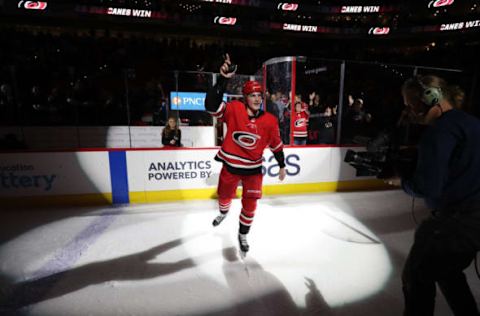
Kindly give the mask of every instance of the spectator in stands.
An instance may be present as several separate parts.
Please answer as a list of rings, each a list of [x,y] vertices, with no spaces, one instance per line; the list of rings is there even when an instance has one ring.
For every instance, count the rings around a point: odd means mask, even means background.
[[[367,113],[364,107],[364,103],[363,99],[359,98],[355,98],[352,103],[349,107],[346,114],[345,119],[344,130],[345,142],[350,142],[357,143],[356,139],[363,139],[369,136],[369,129],[372,118],[371,114]]]
[[[280,121],[280,113],[279,109],[277,105],[277,97],[275,93],[273,94],[271,94],[268,90],[265,92],[266,104],[266,111],[270,113],[276,117],[278,121],[279,123]]]
[[[323,144],[333,144],[335,141],[335,127],[336,117],[335,110],[328,106],[326,106],[323,113],[321,113],[319,120],[318,143]]]
[[[177,119],[174,117],[169,117],[167,123],[162,132],[162,144],[167,147],[181,147],[181,131],[178,127],[177,123]]]
[[[272,100],[273,106],[277,106],[279,128],[282,141],[286,144],[290,143],[289,142],[289,132],[290,114],[288,108],[289,101],[287,96],[282,93],[280,90],[272,94]],[[286,113],[287,117],[284,117]]]
[[[284,108],[283,113],[283,119],[280,125],[280,132],[281,138],[284,144],[290,144],[290,125],[291,119],[290,104],[290,100],[288,100],[288,102]]]
[[[305,145],[307,140],[308,133],[307,131],[308,127],[309,115],[308,109],[303,106],[301,101],[297,101],[295,104],[295,109],[294,120],[295,118],[293,129],[294,145]]]
[[[320,120],[321,112],[322,112],[320,95],[314,91],[309,94],[309,110],[310,114],[308,128],[308,142],[306,143],[313,144],[318,144],[319,140]]]
[[[295,104],[298,103],[300,103],[302,107],[302,109],[307,110],[308,110],[309,106],[307,103],[303,102],[302,97],[302,95],[301,94],[297,94],[295,97]]]

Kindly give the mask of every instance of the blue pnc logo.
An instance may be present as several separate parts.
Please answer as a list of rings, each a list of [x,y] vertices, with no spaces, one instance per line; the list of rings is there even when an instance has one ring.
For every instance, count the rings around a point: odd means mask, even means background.
[[[178,92],[172,91],[174,92],[170,92],[170,98],[171,102],[170,107],[171,110],[177,110],[204,111],[206,110],[204,105],[206,93],[202,92]],[[222,100],[226,102],[226,98],[225,94]]]
[[[204,103],[205,99],[206,93],[190,92],[170,92],[171,108],[173,110],[190,110],[205,111]]]

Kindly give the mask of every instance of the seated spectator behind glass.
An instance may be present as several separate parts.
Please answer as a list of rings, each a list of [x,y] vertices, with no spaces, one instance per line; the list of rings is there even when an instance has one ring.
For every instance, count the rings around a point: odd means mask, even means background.
[[[364,103],[362,98],[356,98],[348,109],[345,117],[344,132],[344,142],[348,143],[352,142],[356,143],[355,139],[358,138],[358,139],[363,138],[369,136],[370,124],[372,120],[371,114],[367,113],[364,108]]]
[[[280,112],[276,102],[277,102],[277,98],[276,94],[272,94],[267,90],[266,92],[265,90],[266,102],[266,111],[267,111],[275,116],[280,124]]]
[[[307,140],[308,132],[307,132],[309,116],[309,112],[303,107],[302,102],[295,102],[295,110],[294,119],[295,119],[293,128],[294,144],[297,145],[305,145]]]
[[[164,146],[175,147],[181,147],[181,131],[178,127],[177,125],[177,121],[175,117],[170,117],[167,123],[162,132],[162,143]]]
[[[335,116],[334,111],[330,106],[326,106],[323,113],[321,113],[318,135],[318,144],[333,144],[335,141]]]

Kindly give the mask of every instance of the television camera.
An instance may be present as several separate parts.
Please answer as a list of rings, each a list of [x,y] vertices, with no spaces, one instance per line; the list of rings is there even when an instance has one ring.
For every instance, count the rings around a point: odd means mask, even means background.
[[[417,156],[416,146],[399,146],[390,133],[382,132],[376,137],[368,141],[366,145],[366,151],[356,151],[349,149],[346,154],[344,160],[346,162],[356,169],[356,176],[375,176],[379,179],[385,179],[397,176],[406,177],[413,175],[416,166]]]

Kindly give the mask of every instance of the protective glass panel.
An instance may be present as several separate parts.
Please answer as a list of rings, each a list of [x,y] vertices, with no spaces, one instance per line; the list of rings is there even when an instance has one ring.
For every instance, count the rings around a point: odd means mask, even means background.
[[[278,118],[280,134],[284,144],[290,144],[290,102],[292,75],[292,64],[291,59],[273,59],[264,64],[266,76],[265,81],[266,79],[266,110]]]
[[[206,112],[204,104],[205,95],[211,82],[212,74],[203,72],[192,71],[190,72],[177,72],[173,73],[174,77],[174,84],[167,88],[167,94],[169,97],[169,117],[174,117],[179,120],[180,126],[213,126],[213,120],[210,114]]]
[[[296,69],[296,108],[293,118],[300,118],[297,121],[301,120],[303,116],[307,117],[307,132],[305,136],[305,140],[306,144],[334,144],[336,140],[337,116],[337,111],[339,99],[340,73],[340,67],[341,63],[337,61],[327,61],[312,59],[307,59],[303,61],[299,59]],[[302,129],[301,123],[294,124],[294,128]],[[308,115],[302,115],[301,111],[306,112]]]
[[[407,78],[411,76],[412,68],[380,64],[347,62],[345,69],[345,77],[341,124],[342,124],[341,135],[341,143],[346,144],[356,144],[365,145],[369,140],[377,135],[381,132],[394,127],[400,116],[400,114],[403,109],[403,100],[401,96],[400,89],[402,84]]]

